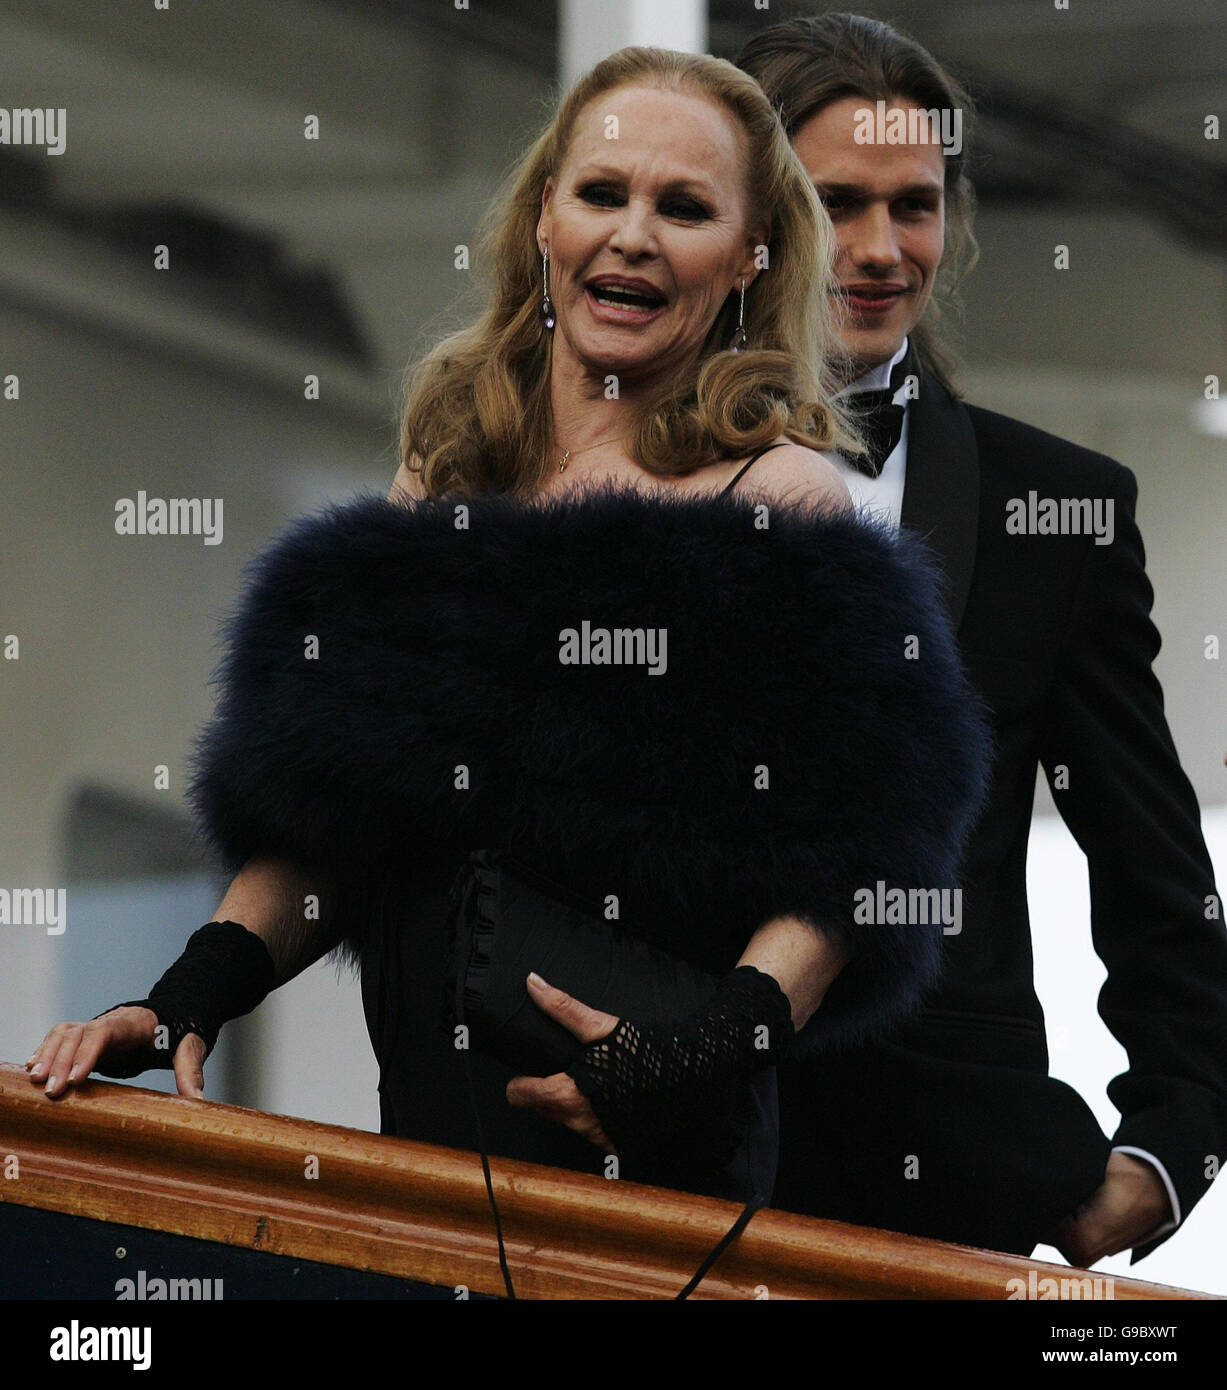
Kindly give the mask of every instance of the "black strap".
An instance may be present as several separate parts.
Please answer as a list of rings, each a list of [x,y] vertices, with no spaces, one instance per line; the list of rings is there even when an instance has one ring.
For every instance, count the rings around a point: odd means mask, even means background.
[[[760,1195],[754,1195],[746,1204],[738,1218],[705,1259],[690,1281],[675,1297],[675,1301],[687,1299],[723,1253],[739,1236],[759,1209],[766,1205],[766,1198]]]
[[[508,1298],[513,1300],[517,1298],[507,1260],[501,1218],[494,1192],[485,1136],[469,1043],[471,1038],[464,1036],[463,1064],[486,1190],[494,1221],[499,1263]],[[456,1021],[467,1030],[464,993],[465,972],[457,969],[453,1004]]]
[[[500,1214],[494,1192],[490,1167],[473,1070],[471,1054],[467,1044],[464,1050],[464,1062],[467,1084],[477,1135],[481,1164],[488,1198],[492,1211],[497,1242],[499,1264],[509,1299],[517,1299],[506,1255],[505,1243]]]
[[[725,495],[732,490],[753,464],[767,452],[782,445],[781,441],[763,447],[753,454],[743,465],[731,481],[722,491],[720,495]]]
[[[488,1198],[493,1216],[500,1268],[509,1299],[517,1299],[507,1259],[501,1217],[495,1196],[470,1051],[466,1037],[463,1051],[467,1085],[477,1138],[479,1154]],[[675,1301],[687,1299],[723,1253],[740,1235],[757,1211],[766,1204],[766,1197],[756,1193],[747,1203],[733,1224],[703,1261],[694,1275],[675,1297]],[[463,1024],[464,1018],[463,972],[459,971],[455,999],[456,1018]]]

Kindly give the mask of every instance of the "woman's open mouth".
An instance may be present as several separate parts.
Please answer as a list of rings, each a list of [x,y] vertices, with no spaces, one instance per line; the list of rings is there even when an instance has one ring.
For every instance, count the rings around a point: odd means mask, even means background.
[[[667,301],[662,295],[645,289],[633,288],[606,282],[589,282],[585,287],[585,295],[590,310],[596,318],[608,322],[641,324],[652,320],[667,308]]]

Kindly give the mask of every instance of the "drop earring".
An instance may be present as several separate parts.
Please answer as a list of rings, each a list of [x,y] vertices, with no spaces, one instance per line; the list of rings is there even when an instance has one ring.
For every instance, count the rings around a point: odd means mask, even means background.
[[[747,337],[744,326],[745,298],[745,281],[744,276],[740,282],[740,296],[738,325],[729,345],[729,351],[739,352],[747,347]]]
[[[556,321],[554,308],[549,293],[549,254],[547,245],[543,253],[542,266],[543,297],[540,309],[540,317],[545,329],[552,332]]]

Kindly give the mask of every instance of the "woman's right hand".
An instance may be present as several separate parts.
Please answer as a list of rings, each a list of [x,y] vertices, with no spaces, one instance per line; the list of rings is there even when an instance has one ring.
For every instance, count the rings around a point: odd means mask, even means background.
[[[69,1087],[81,1084],[102,1060],[115,1066],[112,1075],[129,1077],[146,1068],[124,1070],[124,1055],[136,1049],[154,1050],[159,1017],[148,1007],[123,1005],[87,1022],[64,1022],[53,1026],[26,1065],[31,1081],[37,1084],[44,1084],[45,1094],[52,1099],[64,1095]],[[205,1040],[191,1032],[184,1036],[173,1056],[173,1069],[179,1095],[203,1100],[203,1064],[206,1053]]]

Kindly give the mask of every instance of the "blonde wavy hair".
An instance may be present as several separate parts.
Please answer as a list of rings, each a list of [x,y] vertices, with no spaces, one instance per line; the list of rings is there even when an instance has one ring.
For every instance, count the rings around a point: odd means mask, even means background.
[[[746,294],[747,349],[735,354],[727,348],[737,324],[738,294],[729,294],[690,368],[635,406],[627,442],[631,457],[649,473],[671,477],[746,455],[781,435],[811,448],[857,447],[856,437],[832,398],[839,385],[831,366],[837,340],[829,298],[836,241],[831,222],[761,87],[726,60],[649,47],[625,47],[601,61],[572,87],[541,134],[516,164],[481,222],[477,266],[485,272],[484,307],[474,323],[441,339],[405,376],[400,459],[419,478],[426,494],[535,491],[547,476],[553,425],[549,389],[553,336],[540,322],[541,270],[536,234],[545,183],[559,175],[577,119],[591,101],[619,87],[638,85],[704,96],[726,110],[747,134],[747,204],[769,229],[765,267]]]

